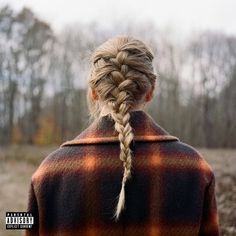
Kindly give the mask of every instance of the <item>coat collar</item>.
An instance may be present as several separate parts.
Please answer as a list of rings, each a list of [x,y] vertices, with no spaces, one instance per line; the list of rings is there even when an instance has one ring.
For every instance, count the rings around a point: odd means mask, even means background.
[[[118,134],[114,127],[114,122],[110,115],[102,116],[93,122],[88,128],[83,131],[76,137],[72,140],[64,142],[60,147],[67,146],[83,144],[104,143],[115,142],[119,142]],[[134,142],[141,141],[168,141],[175,140],[180,141],[177,137],[171,135],[156,123],[153,119],[149,114],[142,110],[136,110],[130,112],[130,124],[133,129],[134,135]]]

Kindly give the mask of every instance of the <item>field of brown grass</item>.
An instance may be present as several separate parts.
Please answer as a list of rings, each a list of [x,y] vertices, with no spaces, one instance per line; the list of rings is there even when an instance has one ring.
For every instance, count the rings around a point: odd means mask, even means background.
[[[13,146],[7,149],[0,148],[0,229],[0,235],[7,236],[11,236],[22,235],[23,231],[15,230],[5,230],[5,211],[25,211],[27,202],[29,183],[30,185],[30,177],[39,164],[46,155],[55,149],[55,147],[14,146]],[[221,234],[223,236],[231,236],[236,235],[236,150],[212,149],[214,150],[204,149],[197,149],[203,154],[205,158],[211,165],[214,171],[216,178],[216,191],[219,214],[220,218]]]

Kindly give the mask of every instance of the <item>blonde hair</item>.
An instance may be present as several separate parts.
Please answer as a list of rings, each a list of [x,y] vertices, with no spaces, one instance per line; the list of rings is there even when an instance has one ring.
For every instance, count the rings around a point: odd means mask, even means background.
[[[125,207],[125,185],[127,180],[131,178],[132,160],[132,152],[130,148],[130,145],[134,137],[132,129],[129,122],[130,116],[129,110],[130,111],[139,105],[143,103],[143,99],[147,92],[155,87],[156,76],[154,73],[152,64],[153,56],[152,52],[147,47],[144,43],[131,37],[122,36],[118,36],[107,41],[95,50],[91,58],[91,69],[89,77],[89,86],[87,96],[87,100],[90,113],[90,118],[97,118],[101,110],[100,104],[95,100],[91,98],[91,89],[95,90],[100,100],[106,107],[110,109],[110,116],[115,122],[115,129],[118,133],[118,137],[120,142],[120,159],[123,163],[124,171],[122,182],[122,187],[119,195],[119,199],[117,205],[114,215],[115,219],[118,220],[121,212]]]

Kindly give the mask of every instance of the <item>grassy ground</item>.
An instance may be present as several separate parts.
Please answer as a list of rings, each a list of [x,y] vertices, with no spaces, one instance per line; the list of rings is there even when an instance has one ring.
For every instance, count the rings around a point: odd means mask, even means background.
[[[220,221],[222,236],[227,235],[225,236],[232,235],[236,236],[236,150],[216,150],[218,149],[213,150],[199,149],[199,151],[203,154],[205,158],[211,165],[214,171],[216,178],[216,190],[217,204],[219,213]]]
[[[0,235],[13,236],[18,235],[22,235],[23,231],[15,230],[5,230],[5,211],[25,211],[27,202],[29,185],[30,183],[30,177],[44,157],[49,153],[55,149],[55,147],[50,147],[18,146],[13,146],[7,149],[0,149],[0,229]],[[226,235],[227,236],[236,235],[236,150],[230,150],[216,149],[212,150],[204,149],[198,149],[212,166],[216,177],[216,191],[218,207],[219,212],[222,236]]]

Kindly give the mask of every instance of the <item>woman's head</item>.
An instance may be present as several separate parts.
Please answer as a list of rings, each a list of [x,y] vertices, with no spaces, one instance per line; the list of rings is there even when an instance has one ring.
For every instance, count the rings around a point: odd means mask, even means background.
[[[129,111],[144,105],[152,98],[156,77],[154,73],[152,64],[153,56],[149,48],[141,41],[130,37],[124,37],[120,36],[111,39],[99,46],[92,55],[91,60],[91,68],[89,80],[89,85],[87,99],[91,117],[96,119],[100,114],[102,108],[118,110],[121,104],[125,103]]]
[[[120,158],[123,163],[124,169],[124,174],[122,182],[122,188],[120,193],[116,211],[114,216],[118,219],[122,209],[124,209],[125,197],[124,187],[127,179],[131,178],[131,172],[132,164],[130,144],[134,137],[129,121],[130,116],[129,112],[143,106],[152,99],[155,86],[156,76],[154,73],[152,63],[153,55],[144,43],[131,37],[126,37],[118,36],[107,41],[96,49],[93,54],[91,60],[91,68],[89,80],[89,85],[87,99],[91,117],[95,118],[99,116],[104,108],[108,111],[110,116],[115,122],[115,128],[118,133],[118,137],[120,141]]]

